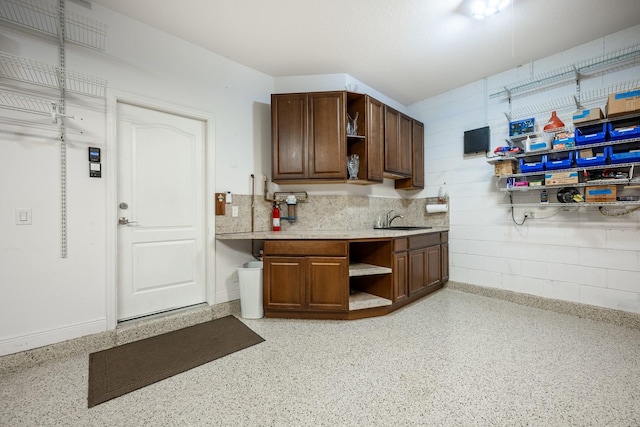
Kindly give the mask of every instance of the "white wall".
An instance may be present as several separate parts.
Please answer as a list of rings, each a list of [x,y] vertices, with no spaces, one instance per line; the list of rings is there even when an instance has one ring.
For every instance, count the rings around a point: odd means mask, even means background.
[[[409,114],[425,122],[426,191],[435,192],[437,187],[446,181],[451,201],[450,244],[451,280],[570,301],[640,313],[640,212],[617,218],[604,217],[594,208],[568,212],[554,208],[536,209],[536,218],[519,227],[512,222],[510,209],[499,204],[509,203],[507,193],[497,191],[492,165],[488,164],[483,156],[463,156],[463,131],[487,125],[491,126],[492,148],[503,145],[509,128],[504,114],[509,106],[503,101],[486,97],[507,84],[591,58],[640,42],[640,25],[556,55],[536,61],[409,106]],[[640,64],[632,68],[585,80],[582,90],[587,91],[637,79],[640,74]],[[576,86],[568,85],[514,100],[513,109],[573,94]],[[566,123],[571,123],[572,109],[557,112]],[[546,123],[551,111],[536,116],[537,123]],[[533,209],[515,208],[516,219],[520,222],[525,211]]]
[[[69,121],[68,152],[68,258],[60,258],[60,230],[59,147],[56,127],[47,125],[49,118],[0,109],[0,318],[0,355],[10,353],[105,330],[107,314],[107,269],[107,179],[116,171],[107,161],[105,101],[81,96],[70,96],[68,112],[76,118]],[[70,3],[67,9],[107,24],[106,52],[99,52],[71,44],[67,45],[67,69],[108,80],[110,89],[208,113],[215,117],[215,165],[209,165],[215,173],[215,188],[209,188],[208,197],[219,191],[250,194],[249,174],[263,174],[263,156],[259,148],[269,142],[269,105],[274,83],[273,78],[95,5],[90,11]],[[3,23],[0,27],[0,51],[57,66],[57,47],[51,40]],[[215,303],[238,299],[237,284],[227,285],[225,278],[249,257],[246,249],[223,247],[217,249]],[[88,178],[87,146],[103,148],[103,179]],[[16,208],[32,208],[34,225],[15,226],[14,212]],[[38,94],[56,99],[56,91],[38,89]],[[1,81],[4,86],[15,82]],[[39,122],[35,127],[27,122]]]

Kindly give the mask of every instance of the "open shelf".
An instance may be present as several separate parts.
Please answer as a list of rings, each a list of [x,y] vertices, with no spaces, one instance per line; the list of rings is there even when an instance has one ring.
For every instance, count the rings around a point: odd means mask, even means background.
[[[364,263],[355,263],[349,265],[349,277],[363,276],[385,274],[391,274],[393,269],[385,267]]]
[[[359,310],[377,307],[388,306],[392,305],[392,301],[389,299],[383,298],[369,293],[356,291],[349,296],[349,311]]]
[[[623,207],[626,206],[640,206],[640,201],[617,201],[615,202],[588,202],[566,203],[555,202],[543,203],[522,203],[504,204],[501,206],[512,207],[556,207],[571,208],[590,207],[613,206]]]
[[[632,162],[628,163],[620,163],[604,165],[588,166],[576,167],[564,169],[546,170],[532,172],[520,173],[499,176],[498,179],[523,177],[544,175],[549,172],[555,173],[568,172],[576,172],[592,170],[605,169],[615,169],[627,167],[631,167],[640,166],[640,162]]]
[[[501,188],[500,191],[505,192],[530,191],[539,190],[560,188],[567,187],[588,187],[592,186],[613,185],[625,185],[629,184],[630,180],[628,179],[612,179],[608,180],[600,180],[578,183],[569,184],[547,185],[531,186],[527,186],[508,188]]]

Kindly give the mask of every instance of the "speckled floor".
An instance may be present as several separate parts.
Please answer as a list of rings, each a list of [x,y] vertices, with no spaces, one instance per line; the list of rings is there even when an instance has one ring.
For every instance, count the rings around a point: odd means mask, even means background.
[[[640,426],[640,331],[565,315],[453,290],[446,289],[386,317],[352,321],[327,321],[264,319],[243,321],[267,341],[87,410],[88,354],[66,358],[0,377],[0,426],[17,426],[395,426],[528,425],[545,426]]]

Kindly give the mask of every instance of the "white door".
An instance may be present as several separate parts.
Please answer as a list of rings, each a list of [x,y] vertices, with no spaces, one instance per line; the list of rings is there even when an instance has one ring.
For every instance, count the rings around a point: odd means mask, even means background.
[[[205,122],[194,119],[119,102],[117,106],[118,216],[118,249],[117,301],[118,321],[205,302],[205,216],[204,199],[205,177]]]

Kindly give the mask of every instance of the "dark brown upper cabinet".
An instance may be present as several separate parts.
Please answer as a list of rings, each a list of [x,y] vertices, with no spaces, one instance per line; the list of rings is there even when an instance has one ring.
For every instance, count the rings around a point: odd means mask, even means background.
[[[395,188],[405,190],[420,189],[424,189],[424,125],[419,121],[412,119],[411,130],[411,160],[412,166],[410,178],[401,179],[395,180]]]
[[[385,151],[384,160],[384,172],[386,177],[394,179],[407,178],[411,176],[411,118],[386,105],[385,107],[385,138],[384,147]]]
[[[346,92],[332,92],[305,93],[293,94],[275,94],[271,96],[272,124],[272,163],[273,181],[287,183],[300,182],[343,181],[347,178],[346,157]]]
[[[367,95],[344,91],[302,93],[276,94],[271,95],[272,127],[272,180],[277,183],[297,183],[346,182],[354,184],[369,184],[382,183],[384,177],[396,179],[396,189],[424,188],[424,127],[420,123]],[[349,179],[347,168],[347,155],[358,154],[359,164],[357,179]],[[347,132],[348,117],[353,120],[357,118],[357,132]]]

